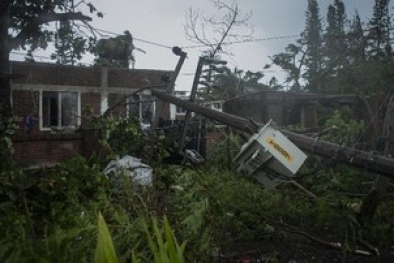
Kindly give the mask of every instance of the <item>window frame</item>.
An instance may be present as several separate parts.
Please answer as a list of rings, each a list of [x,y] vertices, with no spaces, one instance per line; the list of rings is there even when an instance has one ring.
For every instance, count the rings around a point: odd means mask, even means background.
[[[81,117],[81,93],[80,91],[72,90],[64,90],[40,89],[39,92],[39,130],[42,131],[49,131],[53,128],[61,129],[64,128],[70,129],[75,129],[79,126],[81,125],[81,118],[77,116],[77,124],[72,126],[64,126],[58,125],[56,126],[44,127],[44,123],[43,118],[44,118],[43,111],[43,106],[44,92],[53,92],[57,93],[58,106],[58,110],[59,109],[61,109],[61,105],[60,100],[61,102],[61,95],[59,94],[66,92],[72,93],[76,93],[77,95],[77,115]],[[61,118],[61,110],[59,110],[57,118]],[[60,122],[61,124],[61,119]]]

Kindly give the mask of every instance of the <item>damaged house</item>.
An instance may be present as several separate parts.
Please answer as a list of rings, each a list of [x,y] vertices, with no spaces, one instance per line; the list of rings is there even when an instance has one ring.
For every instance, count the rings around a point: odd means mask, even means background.
[[[113,116],[126,117],[136,113],[144,123],[149,121],[153,113],[158,107],[159,102],[153,101],[148,88],[153,88],[165,90],[168,86],[162,79],[163,74],[171,74],[171,71],[159,70],[147,70],[88,67],[38,63],[13,62],[11,70],[13,78],[11,85],[11,99],[14,115],[20,129],[14,139],[15,156],[17,160],[30,164],[64,161],[77,153],[88,156],[95,148],[91,145],[94,141],[87,124],[89,115],[100,115],[110,109]],[[169,106],[160,113],[165,117],[169,116]],[[146,88],[137,94],[133,94],[138,90]]]

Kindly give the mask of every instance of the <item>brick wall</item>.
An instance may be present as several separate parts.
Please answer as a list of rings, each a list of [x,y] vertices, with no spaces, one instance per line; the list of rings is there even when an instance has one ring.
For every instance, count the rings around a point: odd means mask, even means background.
[[[77,86],[94,87],[99,87],[103,86],[114,87],[133,88],[138,89],[151,86],[166,88],[166,83],[162,81],[162,76],[165,74],[171,74],[172,71],[164,70],[136,69],[107,69],[107,79],[103,81],[104,74],[103,69],[99,67],[93,67],[75,66],[41,63],[12,62],[12,71],[15,76],[12,83],[23,83],[49,85]]]
[[[109,94],[108,97],[108,107],[111,108],[117,105],[119,102],[124,101],[124,102],[119,104],[117,107],[112,110],[112,114],[115,116],[122,117],[126,117],[127,112],[127,108],[125,104],[126,103],[125,99],[125,95],[119,94]]]
[[[35,165],[51,163],[57,163],[65,161],[80,153],[82,154],[82,148],[84,136],[81,134],[45,134],[25,135],[21,134],[16,136],[13,138],[14,156],[16,161],[25,165]]]
[[[117,69],[108,69],[108,87],[123,87],[136,88],[134,87],[142,88],[150,86],[155,86],[164,88],[167,84],[161,80],[162,74],[170,73],[170,71],[156,70],[139,70]]]
[[[55,85],[76,86],[101,86],[101,69],[97,67],[89,67],[60,65],[56,64],[34,63],[12,62],[12,72],[17,74],[17,78],[12,82],[22,83]]]
[[[86,108],[91,108],[93,112],[91,112],[95,115],[101,114],[100,113],[100,109],[101,97],[100,93],[87,92],[81,94],[81,112],[83,113]]]
[[[36,165],[52,163],[58,163],[63,162],[77,155],[78,154],[88,158],[94,153],[98,153],[102,150],[99,143],[99,139],[100,131],[95,129],[82,129],[79,133],[67,134],[29,134],[31,135],[21,134],[15,135],[13,139],[14,157],[17,162],[23,165]]]

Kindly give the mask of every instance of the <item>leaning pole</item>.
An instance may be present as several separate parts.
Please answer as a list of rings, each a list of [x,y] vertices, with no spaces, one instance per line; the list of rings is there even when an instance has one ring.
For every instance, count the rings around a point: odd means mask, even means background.
[[[317,138],[313,138],[284,130],[280,131],[291,140],[298,147],[303,150],[320,156],[329,157],[335,156],[336,160],[343,163],[378,173],[389,178],[394,179],[394,159],[364,151],[359,150],[355,148],[341,146],[337,144],[323,141]],[[219,122],[239,130],[251,133],[256,133],[258,129],[256,126],[263,126],[263,123],[254,123],[247,119],[226,113],[210,109],[178,98],[167,93],[156,90],[152,90],[152,94],[162,100],[174,104],[183,108]]]

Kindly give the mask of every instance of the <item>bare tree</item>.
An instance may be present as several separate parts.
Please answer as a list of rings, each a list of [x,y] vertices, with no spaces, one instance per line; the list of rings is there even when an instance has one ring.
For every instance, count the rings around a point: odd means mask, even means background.
[[[214,57],[219,52],[230,54],[229,51],[224,49],[224,46],[236,42],[240,42],[249,40],[252,38],[253,30],[253,26],[249,22],[253,12],[243,13],[235,1],[230,4],[228,4],[220,0],[211,0],[215,8],[223,14],[219,17],[215,15],[210,16],[206,16],[205,13],[200,10],[190,9],[186,16],[185,32],[188,39],[196,43],[208,48],[207,52],[209,57]]]

